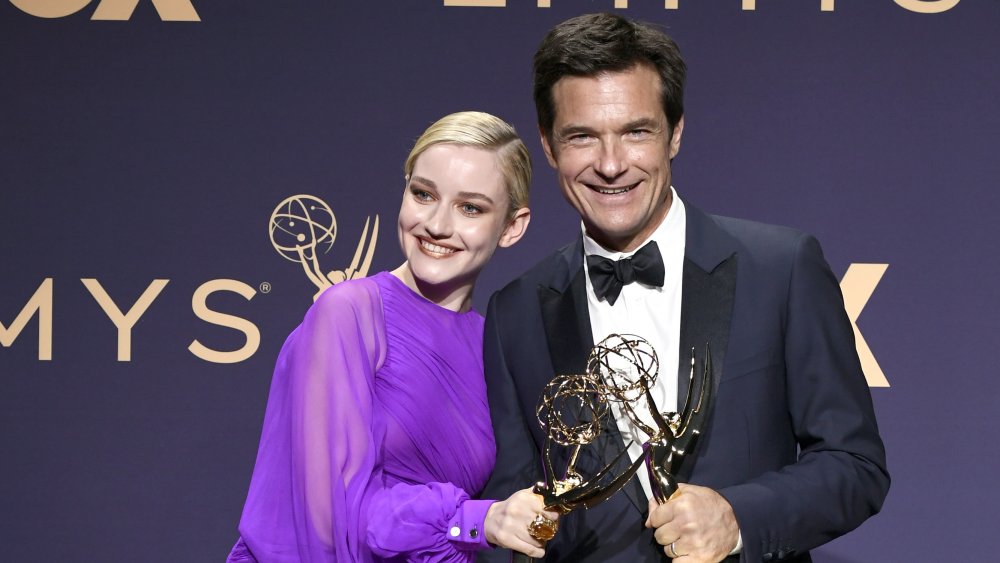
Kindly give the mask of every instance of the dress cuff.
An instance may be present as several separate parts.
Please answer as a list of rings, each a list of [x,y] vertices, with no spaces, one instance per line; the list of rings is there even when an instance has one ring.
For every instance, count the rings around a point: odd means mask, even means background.
[[[489,507],[496,501],[492,500],[470,500],[464,501],[449,522],[446,537],[452,542],[456,549],[467,551],[477,551],[491,548],[486,539],[484,522]]]

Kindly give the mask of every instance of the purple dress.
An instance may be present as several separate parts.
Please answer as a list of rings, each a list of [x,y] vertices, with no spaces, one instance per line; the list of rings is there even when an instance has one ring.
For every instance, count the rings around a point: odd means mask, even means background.
[[[370,278],[344,282],[325,291],[285,342],[275,368],[255,467],[239,528],[241,538],[229,555],[228,562],[270,562],[472,561],[477,550],[488,548],[482,526],[490,501],[470,500],[486,483],[495,462],[495,447],[486,398],[482,359],[483,317],[474,311],[455,313],[425,300],[392,275],[384,271]]]

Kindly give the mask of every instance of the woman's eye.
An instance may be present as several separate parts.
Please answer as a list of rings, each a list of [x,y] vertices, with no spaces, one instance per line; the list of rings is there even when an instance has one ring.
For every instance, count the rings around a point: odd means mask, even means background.
[[[424,190],[416,188],[410,190],[416,200],[421,201],[427,201],[433,198],[430,193]]]
[[[464,203],[461,207],[462,212],[468,215],[477,215],[482,213],[483,209],[473,204],[469,203]]]

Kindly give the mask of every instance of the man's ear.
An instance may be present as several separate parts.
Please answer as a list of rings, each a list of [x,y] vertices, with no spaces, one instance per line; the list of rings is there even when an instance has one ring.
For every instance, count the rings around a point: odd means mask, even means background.
[[[542,146],[547,159],[551,167],[557,168],[556,161],[554,157],[554,153],[549,141],[549,137],[547,133],[539,127],[539,133]]]
[[[681,144],[681,139],[684,126],[684,117],[682,116],[674,126],[669,147],[669,155],[670,159],[673,159],[679,151]]]
[[[506,248],[511,246],[520,240],[526,232],[530,219],[530,209],[525,207],[516,210],[513,217],[508,223],[498,242],[498,246]]]

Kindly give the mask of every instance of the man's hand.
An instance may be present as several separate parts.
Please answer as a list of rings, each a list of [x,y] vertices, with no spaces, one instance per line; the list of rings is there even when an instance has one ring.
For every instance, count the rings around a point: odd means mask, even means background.
[[[725,558],[737,545],[739,530],[732,507],[721,495],[709,488],[692,485],[680,484],[678,492],[662,506],[651,499],[649,515],[645,526],[656,529],[654,537],[664,548],[665,553],[680,563],[715,563]]]
[[[505,501],[498,501],[491,505],[486,515],[484,526],[487,541],[491,544],[521,552],[533,558],[540,558],[544,556],[544,543],[532,538],[527,527],[539,514],[551,520],[558,521],[558,513],[544,510],[544,504],[541,496],[534,493],[530,487],[515,493]]]

